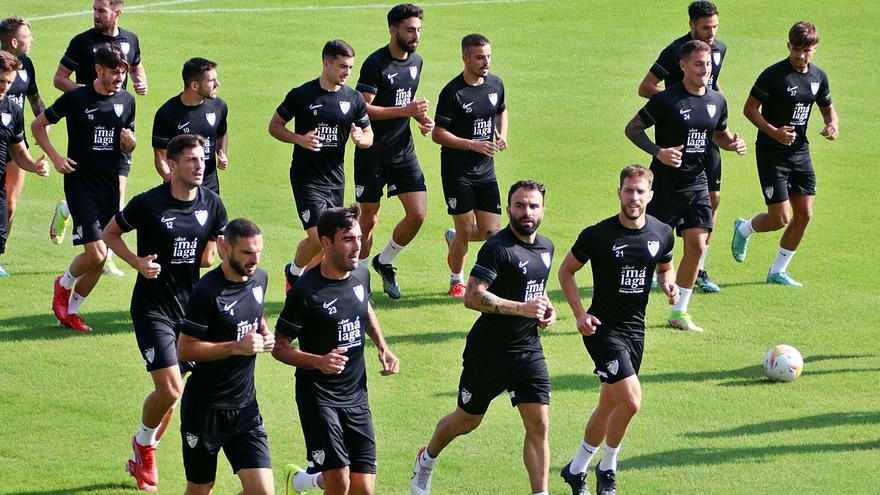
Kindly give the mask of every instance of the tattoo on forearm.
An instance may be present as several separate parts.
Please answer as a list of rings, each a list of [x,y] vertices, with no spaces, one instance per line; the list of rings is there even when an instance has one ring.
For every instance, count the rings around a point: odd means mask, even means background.
[[[650,155],[655,156],[660,149],[660,147],[650,140],[650,139],[645,132],[645,127],[638,115],[636,115],[630,120],[625,129],[625,133],[629,140],[639,148]]]

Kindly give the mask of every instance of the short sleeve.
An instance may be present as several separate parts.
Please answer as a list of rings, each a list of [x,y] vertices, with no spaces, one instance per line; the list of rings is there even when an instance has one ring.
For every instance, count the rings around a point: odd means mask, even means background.
[[[141,55],[139,47],[139,40],[137,36],[132,33],[131,35],[132,41],[132,48],[134,51],[134,55],[131,64],[133,67],[141,64]]]
[[[158,149],[167,149],[168,144],[173,136],[170,130],[168,120],[166,116],[165,106],[164,105],[156,111],[153,123],[152,136],[152,147]]]
[[[434,120],[436,125],[445,129],[449,128],[455,115],[454,114],[455,103],[454,99],[455,92],[448,86],[442,90],[438,98],[437,107]]]
[[[771,93],[773,81],[771,67],[762,72],[754,84],[749,94],[754,97],[759,101],[763,103],[768,99]]]
[[[583,264],[587,263],[591,257],[592,253],[592,230],[588,228],[582,231],[579,235],[571,249],[572,254],[576,260]]]
[[[300,105],[299,96],[295,88],[288,92],[285,98],[276,110],[279,116],[286,122],[288,122],[293,119]]]
[[[295,339],[301,334],[307,311],[307,302],[304,296],[296,285],[287,292],[284,306],[277,320],[275,329],[277,333]]]
[[[378,93],[378,86],[381,75],[378,65],[373,62],[372,58],[368,58],[362,66],[356,87],[357,91],[373,94],[374,95]]]
[[[829,82],[826,74],[823,71],[821,74],[819,90],[818,89],[817,95],[816,102],[818,106],[823,107],[827,107],[831,105],[832,101],[830,91]]]
[[[217,132],[217,135],[220,136],[227,134],[227,126],[228,106],[224,101],[222,104],[220,123],[219,121]]]
[[[136,103],[134,97],[129,97],[129,104],[131,109],[127,116],[126,120],[124,124],[124,127],[133,131],[135,130]]]
[[[63,94],[50,106],[43,112],[50,124],[56,124],[57,122],[71,114],[75,108],[75,102],[72,93],[74,92],[68,92]]]
[[[499,92],[498,99],[498,104],[496,108],[496,114],[501,114],[506,110],[505,95],[505,90],[503,84],[499,79],[499,85],[498,92]]]
[[[719,117],[714,130],[717,131],[725,131],[728,127],[728,111],[726,99],[722,98],[721,103],[721,107],[719,110]]]
[[[674,242],[675,237],[672,228],[667,225],[663,224],[664,230],[664,247],[665,249],[663,254],[658,260],[659,263],[670,263],[673,259]]]
[[[29,62],[27,67],[24,69],[27,71],[29,79],[28,84],[26,91],[26,94],[30,96],[38,95],[38,88],[36,78],[35,70],[32,62]]]
[[[181,326],[180,331],[185,334],[202,340],[208,332],[210,314],[214,308],[214,295],[204,287],[208,286],[205,281],[197,285],[189,300],[184,319]]]
[[[638,115],[642,122],[646,127],[650,127],[658,123],[658,118],[663,114],[662,95],[665,93],[661,92],[656,94],[650,98],[648,102],[639,110]]]
[[[62,65],[71,71],[76,71],[79,66],[80,60],[77,48],[78,37],[74,37],[70,42],[60,62],[61,66]]]
[[[364,97],[359,93],[355,92],[354,103],[354,110],[353,114],[355,117],[354,124],[363,129],[370,126],[370,120],[367,111],[367,107]]]
[[[223,234],[225,228],[228,221],[227,212],[224,204],[222,200],[219,196],[216,196],[214,204],[214,222],[212,230],[212,236],[216,237]]]
[[[118,225],[123,232],[129,232],[141,228],[144,224],[145,218],[148,212],[148,208],[144,196],[145,192],[132,198],[126,206],[120,211],[116,213],[115,218]]]
[[[10,143],[19,143],[25,140],[24,129],[24,117],[23,108],[19,107],[16,105],[11,105],[13,108],[13,119],[12,135],[9,140]]]
[[[507,252],[505,249],[493,243],[483,245],[478,254],[475,264],[470,273],[470,275],[478,279],[483,280],[491,284],[499,274],[508,259]]]
[[[653,74],[663,82],[668,77],[671,71],[678,62],[679,57],[677,53],[672,53],[675,51],[670,47],[666,47],[659,55],[657,59],[649,70]]]

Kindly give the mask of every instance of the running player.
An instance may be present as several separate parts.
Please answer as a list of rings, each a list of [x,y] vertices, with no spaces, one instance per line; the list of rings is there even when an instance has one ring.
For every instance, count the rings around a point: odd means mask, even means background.
[[[173,409],[183,389],[182,375],[191,369],[189,363],[181,363],[177,354],[178,335],[190,295],[199,277],[199,268],[210,266],[213,261],[215,238],[222,233],[227,217],[223,203],[217,195],[201,186],[205,168],[204,139],[196,135],[183,135],[172,138],[167,147],[170,176],[169,181],[134,197],[122,211],[116,214],[104,230],[104,239],[127,263],[139,272],[131,298],[131,316],[139,349],[155,388],[144,401],[140,428],[132,440],[133,456],[126,466],[141,490],[158,485],[158,475],[154,459],[156,446],[173,413]],[[136,253],[131,251],[122,238],[123,233],[138,230]]]
[[[178,348],[181,359],[198,362],[191,377],[187,380],[181,403],[181,429],[183,460],[187,480],[186,495],[210,495],[214,484],[219,450],[223,449],[233,471],[240,479],[244,493],[250,495],[270,495],[275,492],[268,441],[256,397],[254,374],[257,354],[272,351],[275,338],[268,328],[264,306],[268,275],[258,265],[264,242],[259,228],[248,219],[241,218],[230,221],[219,240],[223,260],[219,267],[205,274],[194,288],[182,325]]]
[[[586,425],[584,437],[571,462],[562,468],[561,477],[571,486],[573,495],[589,494],[585,481],[589,462],[604,440],[603,455],[596,467],[596,495],[616,495],[617,457],[622,440],[641,403],[641,388],[638,377],[644,345],[645,331],[645,311],[649,297],[652,275],[656,270],[658,283],[673,305],[678,298],[673,262],[673,229],[645,212],[652,197],[652,172],[639,165],[630,165],[621,171],[618,192],[620,207],[618,214],[583,230],[560,267],[558,276],[562,290],[574,314],[577,329],[583,336],[583,342],[595,366],[594,372],[601,381],[599,403]],[[591,259],[594,289],[590,308],[585,312],[574,275]]]
[[[645,76],[639,86],[639,95],[648,99],[662,90],[658,85],[662,80],[666,88],[682,81],[683,73],[678,64],[681,46],[689,40],[701,40],[711,47],[711,74],[707,85],[715,91],[722,92],[718,83],[721,68],[727,49],[726,45],[716,38],[719,23],[717,7],[711,2],[704,0],[698,0],[691,3],[688,8],[690,32],[670,43],[660,54],[657,60]],[[718,207],[720,203],[721,173],[721,160],[719,148],[711,140],[707,145],[709,154],[705,164],[712,215],[713,227],[716,222]],[[712,235],[711,231],[707,238],[707,248],[700,260],[696,285],[704,292],[720,292],[720,287],[710,279],[705,266]]]
[[[134,97],[121,88],[128,70],[128,64],[121,49],[115,45],[105,44],[96,50],[95,57],[98,76],[92,83],[65,93],[32,122],[32,133],[37,143],[52,160],[57,171],[64,174],[65,195],[73,221],[73,245],[82,246],[84,252],[76,257],[63,275],[55,278],[53,311],[63,326],[79,331],[91,331],[78,314],[85,300],[99,280],[107,254],[107,247],[102,239],[102,230],[119,210],[120,200],[120,171],[130,168],[131,154],[136,144],[134,132],[135,110]],[[61,155],[51,144],[46,128],[62,119],[66,118],[68,138],[67,156]]]
[[[370,280],[369,268],[358,263],[361,236],[358,206],[346,207],[331,208],[324,211],[316,226],[324,253],[323,261],[299,278],[288,292],[284,306],[276,324],[277,342],[272,354],[279,361],[296,367],[296,401],[306,446],[308,469],[304,471],[293,464],[288,467],[288,482],[297,494],[318,486],[328,493],[373,494],[376,477],[376,443],[366,384],[365,356],[365,333],[377,347],[383,377],[399,372],[399,360],[389,349],[369,300]],[[298,340],[298,348],[291,345]]]
[[[693,322],[687,309],[699,269],[699,261],[706,248],[706,239],[713,226],[705,169],[705,163],[709,159],[708,142],[713,140],[719,148],[743,155],[746,151],[746,144],[738,135],[730,132],[727,125],[728,113],[725,97],[707,86],[711,70],[711,47],[700,40],[690,40],[682,46],[679,65],[684,74],[684,80],[653,96],[626,126],[626,136],[638,147],[652,156],[651,169],[655,177],[653,185],[654,199],[647,206],[648,214],[676,229],[684,242],[683,255],[676,280],[681,296],[671,312],[668,321],[673,328],[697,332],[704,331]],[[649,139],[644,131],[650,126],[656,126],[656,144]]]
[[[288,288],[303,272],[310,261],[322,252],[316,224],[325,209],[342,206],[345,185],[343,164],[346,142],[350,138],[358,148],[370,148],[374,139],[364,99],[361,94],[345,85],[353,67],[355,53],[349,44],[341,40],[331,40],[326,43],[322,51],[323,70],[320,77],[291,90],[277,109],[269,124],[269,134],[280,141],[294,144],[290,173],[290,180],[297,211],[307,235],[298,245],[293,260],[285,266],[285,275]],[[286,129],[286,123],[295,119],[293,131]]]
[[[419,451],[410,483],[411,493],[418,495],[430,494],[433,471],[439,455],[455,438],[469,433],[479,426],[492,400],[507,389],[512,405],[518,408],[525,428],[523,457],[530,481],[532,494],[547,495],[550,457],[548,436],[549,424],[550,382],[538,330],[554,323],[557,315],[545,291],[554,250],[552,241],[536,233],[544,216],[544,185],[531,180],[516,182],[509,190],[507,211],[510,225],[492,237],[482,246],[470,275],[464,300],[465,306],[481,313],[468,335],[463,357],[463,365],[456,409],[439,421],[429,443]]]
[[[181,134],[198,134],[205,139],[206,166],[202,185],[219,195],[219,184],[217,170],[225,170],[228,164],[227,154],[228,146],[227,121],[228,108],[225,102],[217,96],[218,80],[215,62],[202,58],[191,58],[184,63],[182,71],[184,90],[178,95],[171,98],[157,110],[153,124],[152,145],[156,170],[166,183],[170,177],[170,170],[167,162],[166,149],[170,139]]]
[[[463,280],[463,270],[469,242],[486,240],[500,229],[501,202],[494,167],[494,153],[507,149],[508,115],[503,84],[500,78],[489,74],[492,54],[489,39],[479,34],[468,34],[461,41],[464,71],[447,84],[440,93],[435,117],[436,125],[432,133],[433,140],[441,146],[441,177],[448,214],[452,216],[455,228],[446,230],[444,237],[448,245],[447,262],[450,268],[449,296],[464,298],[466,289]]]
[[[813,103],[817,103],[825,124],[819,135],[829,140],[837,139],[840,121],[831,101],[828,79],[824,71],[811,63],[819,41],[818,31],[809,21],[799,21],[790,29],[788,45],[789,57],[769,67],[758,77],[744,106],[744,114],[758,129],[756,144],[756,157],[760,182],[768,212],[758,214],[749,220],[741,218],[735,219],[732,249],[735,260],[741,262],[745,260],[748,241],[752,233],[784,230],[775,259],[767,275],[766,282],[801,288],[801,283],[793,279],[788,272],[788,266],[794,256],[812,216],[816,189],[816,181],[810,153],[807,127]]]
[[[398,196],[404,209],[404,218],[395,226],[391,238],[380,253],[373,258],[372,266],[382,278],[384,292],[393,299],[400,298],[400,289],[392,262],[417,234],[425,218],[427,206],[425,178],[416,158],[410,126],[410,116],[418,122],[421,133],[425,135],[433,129],[433,120],[427,115],[428,101],[423,98],[414,98],[422,71],[422,58],[415,52],[419,44],[423,10],[412,4],[400,4],[389,10],[387,17],[391,41],[370,55],[362,66],[357,88],[364,97],[375,135],[373,146],[367,149],[356,148],[354,161],[356,198],[361,210],[360,224],[363,236],[360,256],[365,260],[369,257],[373,239],[373,231],[378,220],[382,190],[387,185],[387,197]]]

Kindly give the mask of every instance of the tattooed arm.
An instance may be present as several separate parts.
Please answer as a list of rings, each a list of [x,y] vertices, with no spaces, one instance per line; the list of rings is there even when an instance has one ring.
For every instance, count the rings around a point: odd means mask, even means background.
[[[487,313],[522,316],[528,318],[538,318],[543,319],[550,303],[545,295],[523,302],[514,301],[502,298],[488,291],[490,283],[477,277],[471,276],[468,281],[464,302],[466,307],[482,313]]]

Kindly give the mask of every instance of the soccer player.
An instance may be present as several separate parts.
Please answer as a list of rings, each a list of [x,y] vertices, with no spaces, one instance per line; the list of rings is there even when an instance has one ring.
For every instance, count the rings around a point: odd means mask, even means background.
[[[533,494],[547,495],[550,457],[548,436],[549,424],[550,380],[538,330],[555,323],[556,315],[546,291],[554,247],[551,241],[537,233],[544,215],[544,185],[532,180],[524,180],[516,183],[509,189],[507,210],[509,226],[492,237],[482,246],[470,275],[464,300],[465,306],[481,313],[468,335],[463,357],[463,364],[456,409],[439,421],[429,443],[419,451],[410,483],[411,492],[416,495],[430,494],[433,470],[441,451],[459,436],[468,434],[479,426],[492,400],[507,389],[512,405],[518,408],[525,428],[523,458]]]
[[[389,349],[369,300],[370,270],[357,262],[362,238],[358,221],[358,206],[328,208],[321,215],[316,227],[324,253],[323,260],[297,280],[287,294],[284,306],[276,324],[277,342],[272,355],[281,362],[296,367],[296,401],[306,446],[308,469],[304,471],[293,464],[288,467],[288,482],[294,491],[300,493],[319,486],[329,494],[373,494],[376,477],[376,443],[366,384],[365,356],[365,333],[376,344],[383,377],[399,372],[399,360]],[[298,340],[298,348],[291,345]]]
[[[365,101],[361,94],[345,85],[353,67],[355,52],[349,44],[341,40],[331,40],[326,43],[322,51],[322,73],[320,77],[291,90],[277,109],[269,124],[269,134],[280,141],[294,144],[290,173],[290,180],[297,211],[307,235],[298,245],[293,260],[285,266],[285,275],[288,288],[303,272],[311,260],[322,252],[316,225],[325,209],[342,206],[345,188],[343,163],[346,143],[349,139],[359,148],[369,148],[374,141]],[[286,123],[295,119],[293,131],[286,129]]]
[[[177,352],[178,335],[190,295],[199,277],[199,268],[210,266],[213,261],[215,238],[223,232],[227,217],[223,203],[217,195],[201,186],[205,170],[204,139],[196,135],[182,135],[174,138],[168,143],[167,154],[171,180],[134,197],[123,210],[115,215],[104,230],[104,239],[127,263],[139,273],[132,293],[130,312],[139,349],[155,388],[144,401],[140,428],[132,440],[134,454],[128,464],[128,469],[140,488],[157,486],[158,478],[154,457],[157,444],[183,388],[182,375],[191,369],[190,364],[180,362]],[[138,230],[136,253],[131,251],[122,238],[123,233]]]
[[[571,462],[562,468],[561,477],[571,486],[573,495],[588,494],[585,479],[589,462],[604,440],[603,455],[596,467],[596,495],[612,495],[616,493],[617,455],[624,436],[641,403],[641,388],[638,377],[643,352],[645,333],[645,311],[649,297],[652,275],[656,270],[658,283],[673,305],[678,298],[673,261],[674,234],[671,227],[646,214],[646,208],[653,196],[651,171],[639,165],[630,165],[621,171],[618,192],[620,211],[615,215],[583,230],[560,267],[558,274],[560,285],[575,317],[577,330],[583,335],[583,342],[595,365],[595,373],[601,381],[599,403],[586,425],[584,437]],[[588,261],[592,261],[593,284],[594,290],[589,310],[585,311],[579,295],[575,275]]]
[[[507,149],[508,115],[503,84],[500,78],[489,74],[492,53],[489,40],[481,34],[468,34],[461,41],[464,71],[444,87],[439,96],[432,139],[441,146],[441,179],[448,214],[452,216],[455,228],[446,230],[444,236],[448,246],[447,262],[450,268],[450,280],[449,295],[458,298],[465,297],[466,288],[463,282],[463,270],[469,242],[484,241],[500,229],[501,201],[494,169],[494,153]]]
[[[14,81],[6,94],[23,109],[26,97],[35,117],[45,109],[45,105],[38,91],[34,66],[28,55],[33,41],[29,23],[20,17],[14,16],[0,21],[0,47],[18,58],[21,62],[21,66],[17,73]],[[10,160],[7,165],[6,180],[8,229],[11,230],[18,199],[24,187],[25,175],[17,165],[14,160]],[[25,135],[25,146],[28,146]]]
[[[178,95],[171,98],[157,110],[153,124],[152,142],[155,167],[162,179],[167,182],[171,176],[167,160],[166,148],[170,139],[181,134],[198,134],[205,139],[206,166],[202,185],[219,195],[219,184],[217,170],[225,170],[228,164],[227,154],[228,146],[227,121],[228,108],[225,102],[217,96],[218,80],[215,62],[202,58],[191,58],[184,63],[182,71],[184,90]]]
[[[768,273],[767,282],[792,287],[802,287],[801,283],[793,279],[787,270],[813,214],[813,203],[816,192],[816,181],[810,153],[807,127],[813,103],[817,103],[825,124],[819,135],[829,140],[837,139],[840,121],[831,101],[828,79],[824,71],[811,63],[819,41],[819,34],[814,25],[807,21],[799,21],[790,28],[788,45],[789,57],[765,69],[756,81],[744,106],[744,114],[758,129],[756,144],[756,157],[760,182],[768,212],[758,214],[749,220],[741,218],[735,219],[732,250],[735,261],[745,261],[748,240],[753,233],[775,231],[785,228],[775,259]]]
[[[684,241],[683,254],[676,280],[681,296],[671,312],[667,322],[674,328],[696,332],[704,331],[694,323],[687,310],[699,269],[699,261],[705,251],[708,233],[713,229],[712,213],[708,192],[705,164],[710,158],[708,142],[713,140],[719,148],[743,155],[746,151],[746,144],[738,135],[730,132],[727,125],[728,114],[726,101],[723,95],[707,86],[711,71],[711,46],[699,40],[692,40],[682,45],[679,65],[684,74],[684,80],[653,96],[626,126],[626,135],[635,145],[652,156],[651,168],[655,178],[653,185],[654,196],[647,208],[647,213],[676,229]],[[656,126],[654,143],[646,135],[645,128]]]
[[[363,238],[360,256],[363,261],[368,258],[372,246],[373,232],[378,218],[383,187],[388,186],[387,197],[398,196],[404,209],[404,218],[397,223],[388,242],[380,253],[373,258],[372,266],[382,278],[384,292],[393,299],[400,298],[400,290],[392,263],[418,232],[425,218],[427,206],[425,178],[415,153],[410,126],[410,116],[418,122],[421,133],[425,135],[433,129],[433,120],[427,115],[428,101],[424,98],[415,98],[423,63],[422,59],[416,52],[419,43],[423,13],[422,9],[412,4],[399,4],[387,13],[390,42],[370,55],[363,63],[357,87],[364,97],[374,133],[373,146],[366,149],[356,148],[354,162],[356,198],[361,210],[360,224]]]
[[[257,354],[272,351],[276,340],[268,328],[264,306],[268,273],[257,267],[264,243],[260,230],[251,220],[240,218],[229,222],[219,240],[223,260],[220,266],[205,274],[193,290],[182,325],[178,348],[181,359],[198,362],[183,391],[181,418],[182,453],[187,481],[186,495],[211,495],[214,483],[219,451],[221,446],[233,470],[240,479],[244,493],[250,495],[272,495],[274,491],[269,445],[256,397],[254,374]]]
[[[22,64],[19,58],[8,52],[0,50],[0,257],[4,253],[7,240],[9,227],[6,206],[7,185],[6,181],[7,169],[7,161],[14,160],[25,170],[33,172],[45,177],[49,174],[48,164],[42,156],[36,161],[32,159],[25,144],[23,108],[8,93],[15,82]],[[0,265],[0,277],[9,275]]]
[[[681,46],[689,40],[701,40],[711,47],[711,74],[707,85],[712,89],[722,93],[718,80],[727,48],[725,44],[716,38],[719,23],[717,7],[712,3],[704,0],[698,0],[691,3],[688,8],[690,32],[670,43],[660,54],[657,60],[645,76],[639,86],[639,95],[647,99],[663,90],[658,86],[662,79],[666,88],[682,81],[683,73],[678,64]],[[705,162],[713,226],[717,219],[717,213],[720,202],[720,193],[722,173],[720,151],[711,140],[708,144],[708,156]],[[704,292],[720,292],[720,287],[710,279],[705,267],[709,244],[713,235],[711,231],[707,237],[707,247],[700,259],[696,285]]]
[[[98,77],[90,84],[65,93],[35,119],[32,125],[32,132],[37,143],[51,159],[57,171],[64,174],[65,197],[73,220],[73,245],[83,247],[83,253],[75,257],[65,273],[55,279],[52,309],[63,326],[85,332],[92,330],[77,313],[100,278],[107,253],[107,247],[102,239],[102,230],[120,209],[120,171],[130,168],[131,154],[136,145],[134,130],[135,114],[135,101],[133,96],[121,87],[129,67],[121,49],[115,45],[105,44],[96,49],[95,58]],[[68,138],[67,156],[61,155],[50,142],[46,127],[62,119],[66,119]]]

